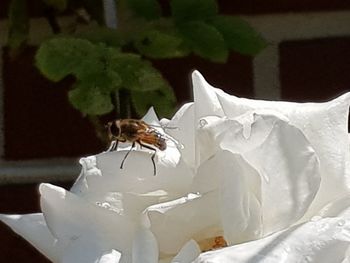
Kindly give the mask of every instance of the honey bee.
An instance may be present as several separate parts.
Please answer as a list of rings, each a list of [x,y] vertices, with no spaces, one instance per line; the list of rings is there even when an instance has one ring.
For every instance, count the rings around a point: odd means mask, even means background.
[[[106,126],[108,133],[109,140],[111,141],[111,145],[108,151],[113,151],[117,150],[118,144],[120,142],[128,142],[132,143],[130,150],[126,154],[121,162],[120,169],[123,169],[124,162],[129,154],[137,144],[153,151],[151,158],[154,170],[154,175],[156,175],[156,166],[154,160],[157,149],[164,151],[167,147],[166,140],[167,138],[153,127],[145,122],[141,120],[133,119],[121,119],[108,122]]]

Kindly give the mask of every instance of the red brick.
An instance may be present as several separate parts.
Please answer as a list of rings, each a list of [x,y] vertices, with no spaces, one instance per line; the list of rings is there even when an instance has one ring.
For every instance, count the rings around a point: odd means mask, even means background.
[[[317,1],[311,0],[286,0],[282,1],[268,0],[262,2],[258,0],[248,0],[244,1],[232,0],[218,0],[220,12],[226,14],[259,14],[272,13],[295,12],[308,12],[323,11],[346,10],[350,10],[350,2],[346,0],[335,0],[331,1],[327,0],[321,0]],[[42,0],[30,0],[29,12],[32,17],[44,16],[44,9],[42,4]],[[3,18],[7,16],[7,11],[10,0],[0,1],[0,18]],[[159,0],[163,7],[165,14],[170,15],[169,0]]]
[[[193,55],[185,58],[162,60],[153,61],[153,65],[162,72],[163,76],[169,81],[175,92],[180,105],[185,102],[193,100],[191,85],[191,72],[196,69],[204,76],[209,83],[216,87],[238,96],[251,97],[253,96],[252,63],[251,57],[240,55],[236,53],[231,53],[227,62],[223,64],[210,62],[206,60]]]
[[[333,0],[335,1],[321,0],[317,1],[311,0],[286,0],[282,1],[268,0],[264,1],[254,0],[241,1],[235,0],[230,1],[224,0],[218,0],[220,12],[227,14],[255,14],[278,13],[301,12],[330,11],[339,10],[350,10],[350,2],[346,0]]]
[[[345,38],[334,38],[299,41],[289,41],[281,43],[280,48],[280,74],[282,98],[286,100],[305,101],[324,101],[339,95],[350,90],[350,37]]]
[[[59,83],[53,83],[49,81],[42,76],[34,65],[34,58],[35,48],[29,47],[17,58],[11,60],[5,49],[3,73],[4,79],[4,110],[5,159],[19,159],[42,158],[65,156],[77,157],[83,155],[99,152],[105,148],[98,140],[95,135],[93,125],[68,103],[67,93],[72,81],[66,80]]]

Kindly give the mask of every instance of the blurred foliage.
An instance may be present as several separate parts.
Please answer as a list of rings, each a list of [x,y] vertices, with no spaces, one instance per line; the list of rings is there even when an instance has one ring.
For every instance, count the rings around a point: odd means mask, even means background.
[[[56,18],[60,13],[69,10],[73,10],[77,17],[86,24],[94,24],[93,29],[78,33],[74,28],[67,33],[60,30],[52,30],[60,33],[42,43],[36,55],[36,65],[45,77],[53,81],[59,81],[69,75],[73,75],[76,80],[68,95],[70,103],[85,115],[92,116],[100,116],[115,110],[119,118],[129,117],[130,110],[123,110],[122,107],[131,107],[140,117],[153,104],[160,115],[165,116],[171,115],[175,105],[175,97],[173,91],[160,72],[152,66],[149,59],[159,59],[183,57],[193,53],[210,61],[221,63],[225,63],[231,50],[247,55],[255,55],[266,46],[265,40],[246,22],[239,17],[231,16],[223,16],[218,13],[218,6],[215,0],[170,0],[171,16],[163,16],[161,4],[156,0],[119,0],[115,2],[118,20],[116,29],[109,28],[104,25],[104,16],[103,1],[81,0],[76,1],[62,0],[42,0],[43,4],[51,11],[49,18],[50,25],[58,25]],[[28,34],[28,18],[26,14],[25,0],[13,0],[9,12],[10,25],[9,38],[10,47],[17,48],[26,41]],[[123,93],[129,96],[119,96]],[[128,99],[121,103],[121,99]]]

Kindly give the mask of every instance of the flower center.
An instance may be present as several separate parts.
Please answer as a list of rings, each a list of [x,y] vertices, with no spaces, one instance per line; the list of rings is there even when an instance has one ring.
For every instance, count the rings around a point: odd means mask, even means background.
[[[223,236],[218,236],[214,237],[199,241],[198,243],[202,252],[204,252],[219,249],[228,246],[226,241]]]
[[[216,238],[215,236],[214,242],[215,244],[213,245],[213,249],[217,249],[225,247],[227,247],[227,243],[223,236],[217,236]]]

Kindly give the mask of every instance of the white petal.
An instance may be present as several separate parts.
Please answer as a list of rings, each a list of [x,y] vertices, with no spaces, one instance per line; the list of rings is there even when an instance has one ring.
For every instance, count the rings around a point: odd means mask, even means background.
[[[350,99],[350,93],[347,93],[333,100],[323,103],[306,103],[276,102],[244,99],[229,95],[218,89],[214,89],[218,100],[224,111],[226,116],[232,118],[240,115],[250,110],[259,109],[268,109],[280,112],[289,118],[292,125],[294,125],[302,131],[310,142],[320,159],[322,179],[320,190],[313,205],[311,214],[315,212],[324,205],[330,201],[336,196],[346,193],[350,187],[350,172],[345,173],[345,164],[350,160],[349,143],[343,143],[348,141],[348,122]],[[208,85],[203,78],[202,89],[208,89]]]
[[[83,166],[83,171],[78,183],[73,186],[72,192],[91,202],[107,203],[116,210],[121,210],[125,208],[121,202],[123,193],[143,194],[161,189],[169,193],[183,193],[188,189],[192,181],[193,172],[182,159],[176,164],[172,164],[161,162],[156,160],[156,175],[153,175],[153,167],[150,153],[136,150],[131,152],[125,161],[123,169],[120,169],[120,164],[127,151],[117,151],[99,154],[99,155],[80,159]],[[179,154],[177,149],[175,154]],[[169,151],[169,155],[173,154]]]
[[[146,210],[148,216],[151,224],[151,230],[157,238],[160,252],[167,254],[176,254],[186,242],[192,238],[196,240],[221,235],[222,233],[220,223],[220,212],[218,207],[219,193],[215,191],[202,195],[204,196],[191,194],[187,197],[181,198],[170,202],[158,204],[150,207]]]
[[[149,229],[145,228],[141,228],[136,232],[133,244],[132,257],[132,263],[158,263],[158,246],[157,241],[154,236],[152,232]]]
[[[300,130],[283,121],[275,121],[275,123],[271,132],[264,142],[258,147],[243,155],[259,172],[265,180],[262,180],[262,185],[261,189],[263,216],[264,234],[268,234],[286,227],[294,223],[303,216],[313,201],[319,188],[321,179],[319,161],[314,151]],[[276,200],[283,200],[283,202],[276,202]]]
[[[260,184],[259,175],[257,171],[251,166],[239,155],[231,153],[227,151],[222,151],[216,157],[222,162],[221,167],[226,172],[222,172],[221,189],[221,198],[220,202],[221,208],[221,217],[224,233],[224,237],[228,244],[235,244],[258,238],[262,235],[262,208],[260,203],[261,197],[261,193],[256,193],[254,188],[258,188]],[[249,183],[254,182],[254,184]]]
[[[102,174],[99,168],[98,170],[96,156],[88,156],[90,157],[81,158],[79,161],[82,167],[81,173],[77,179],[74,183],[70,191],[78,195],[82,195],[86,192],[87,192],[89,187],[88,185],[87,178],[90,177],[100,177],[103,175]]]
[[[348,122],[350,98],[350,93],[347,93],[331,101],[324,103],[301,103],[279,102],[244,99],[229,95],[221,90],[212,88],[197,71],[193,75],[194,90],[199,94],[205,94],[197,97],[199,104],[204,105],[203,101],[209,103],[206,107],[208,111],[202,110],[209,115],[226,116],[230,118],[234,118],[249,111],[259,109],[268,109],[276,111],[286,116],[290,120],[291,124],[296,126],[304,133],[319,157],[322,175],[322,179],[320,189],[315,201],[310,210],[310,216],[323,206],[338,196],[347,193],[350,186],[350,172],[345,173],[345,164],[350,160],[348,145],[344,142],[348,141]],[[215,114],[215,108],[220,108],[224,111],[224,115],[218,109]]]
[[[195,115],[196,121],[203,117],[212,115],[224,117],[224,112],[220,103],[212,86],[206,82],[202,75],[197,71],[195,70],[192,74],[193,91],[195,106]]]
[[[121,253],[117,251],[112,249],[107,251],[100,246],[99,240],[95,239],[84,239],[78,238],[71,241],[64,251],[62,258],[61,263],[119,263],[121,258]]]
[[[345,254],[345,257],[341,263],[350,263],[350,246],[349,246]]]
[[[194,102],[194,119],[195,127],[199,126],[199,120],[204,117],[209,116],[217,116],[222,117],[224,116],[224,112],[212,86],[209,85],[198,71],[194,71],[192,74],[192,79]],[[196,139],[194,148],[195,150],[195,154],[194,156],[195,160],[194,167],[195,169],[205,160],[201,159],[200,152],[204,150],[201,149],[202,145]]]
[[[121,262],[130,262],[131,254],[132,240],[137,222],[126,216],[122,216],[112,210],[92,204],[77,196],[59,187],[48,184],[41,184],[39,189],[41,194],[41,207],[45,217],[48,226],[51,232],[59,241],[63,245],[68,249],[73,242],[78,247],[92,246],[95,244],[88,244],[89,240],[97,240],[99,247],[96,247],[95,252],[92,256],[98,256],[97,252],[103,248],[107,251],[115,249],[122,253],[122,258]],[[74,256],[74,250],[71,255]]]
[[[326,218],[314,222],[310,222],[296,226],[284,231],[278,232],[265,238],[250,242],[214,251],[201,254],[193,263],[224,263],[229,262],[252,263],[258,262],[271,263],[293,263],[297,262],[314,263],[318,263],[341,262],[344,258],[350,242],[350,220],[345,220],[341,218]]]
[[[320,182],[320,177],[319,162],[315,153],[310,144],[301,131],[278,116],[270,115],[261,115],[256,112],[246,113],[254,118],[249,117],[231,120],[226,118],[203,118],[208,124],[203,128],[207,133],[206,140],[208,145],[217,145],[221,148],[232,152],[241,154],[246,161],[259,173],[261,184],[256,179],[249,181],[248,185],[251,185],[251,191],[257,199],[249,198],[253,203],[260,202],[262,207],[262,217],[264,229],[264,235],[280,230],[294,223],[303,216],[313,200],[319,188]],[[282,199],[285,200],[282,202],[275,202]],[[210,143],[210,138],[215,141]],[[247,178],[256,178],[254,177],[244,177]]]
[[[196,162],[197,168],[213,156],[219,148],[219,144],[215,141],[217,130],[221,130],[221,126],[224,118],[222,118],[215,116],[208,116],[199,120],[199,124],[197,128],[196,139]]]
[[[222,161],[217,158],[216,158],[214,154],[213,157],[202,163],[199,167],[193,181],[190,191],[194,193],[205,193],[218,190],[220,186],[221,178],[221,172],[222,166],[221,168]]]
[[[194,103],[187,103],[180,108],[169,122],[167,123],[168,129],[165,128],[166,132],[178,141],[184,147],[179,147],[180,149],[182,159],[191,167],[195,167],[195,128],[196,128],[194,112]]]
[[[153,107],[152,108],[151,106],[145,115],[142,119],[144,121],[148,124],[153,125],[160,126],[159,120],[155,111]]]
[[[14,215],[10,215],[0,214],[0,220],[4,223],[8,225],[14,232],[21,236],[25,239],[44,255],[49,259],[54,262],[58,262],[59,256],[59,248],[57,247],[56,240],[52,235],[47,226],[42,213],[34,213],[36,214]]]
[[[99,260],[98,263],[120,263],[121,253],[115,250],[111,250],[111,251],[104,254],[102,256]]]
[[[335,217],[337,216],[346,217],[350,218],[350,195],[348,194],[333,201],[329,203],[325,206],[316,214],[315,213],[315,217]]]
[[[100,191],[110,191],[144,193],[160,189],[167,191],[177,191],[185,189],[192,180],[192,172],[183,161],[180,160],[178,164],[170,165],[168,163],[156,162],[156,175],[153,175],[153,167],[151,159],[151,154],[139,151],[134,151],[130,153],[124,164],[124,168],[120,170],[120,164],[126,153],[122,151],[115,152],[97,155],[97,164],[103,175],[103,180],[96,179],[92,184],[96,183],[96,188]]]
[[[179,252],[173,259],[171,262],[172,263],[190,263],[194,260],[200,255],[201,251],[199,246],[196,241],[192,240],[190,240],[183,246]]]
[[[345,174],[346,178],[350,178],[350,154],[349,157],[346,162],[346,170]],[[349,154],[350,152],[350,134],[348,134],[348,144]]]
[[[197,192],[204,193],[212,191],[220,191],[220,198],[218,204],[214,205],[220,207],[221,219],[225,239],[228,244],[234,244],[245,241],[255,239],[260,237],[262,231],[262,227],[261,223],[262,215],[261,207],[259,202],[261,199],[260,186],[261,186],[259,173],[238,154],[234,154],[228,151],[221,150],[212,157],[202,164],[199,168],[192,187],[192,192]]]

